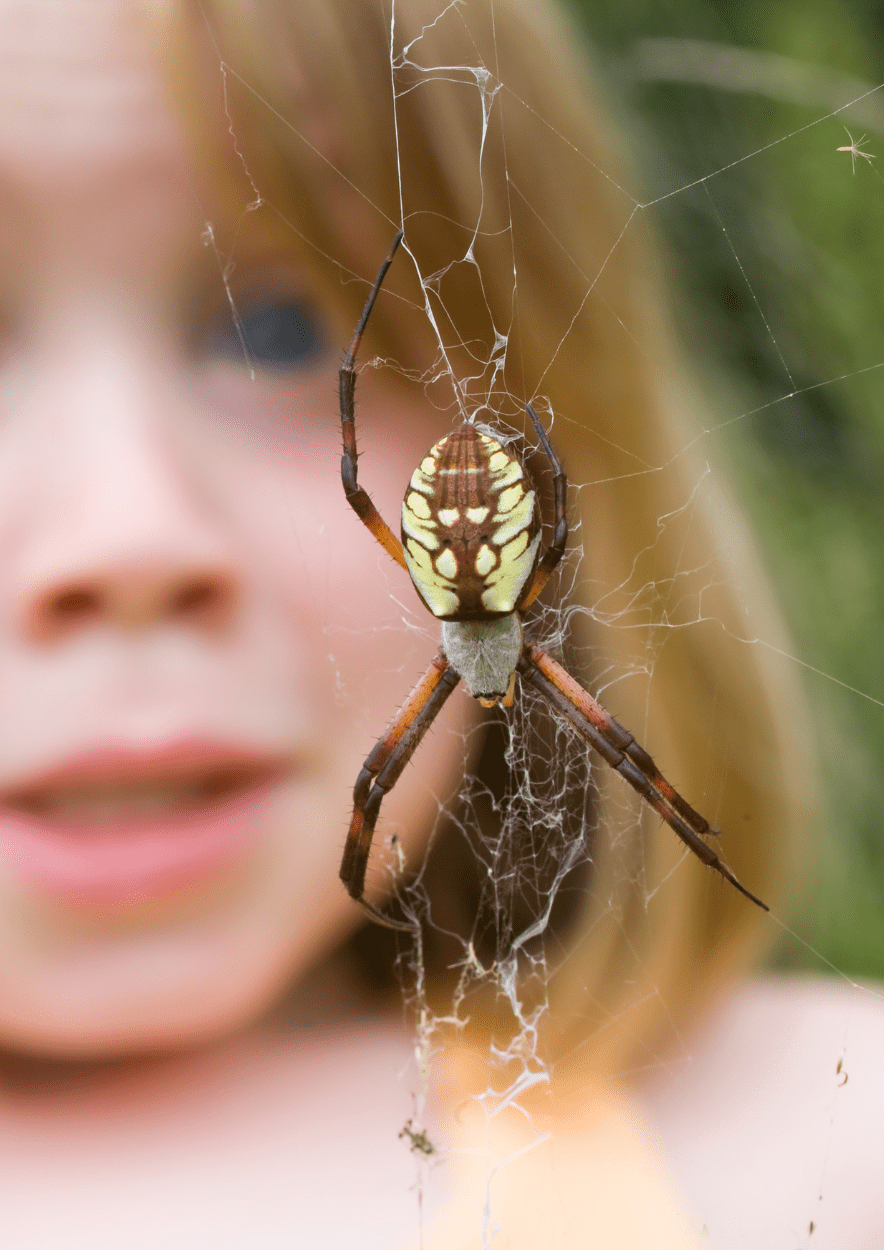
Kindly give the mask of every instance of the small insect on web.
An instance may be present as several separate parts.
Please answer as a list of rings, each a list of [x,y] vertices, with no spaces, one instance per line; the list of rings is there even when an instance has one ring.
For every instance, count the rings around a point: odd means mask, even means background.
[[[744,887],[703,838],[718,833],[676,791],[637,742],[561,665],[523,634],[523,619],[564,555],[568,536],[565,473],[530,402],[525,408],[554,475],[554,537],[541,555],[541,516],[536,490],[520,457],[491,434],[468,421],[432,446],[414,471],[402,505],[401,540],[394,535],[358,481],[355,424],[355,358],[378,293],[403,237],[400,231],[377,276],[338,375],[343,442],[341,473],[346,499],[373,536],[409,574],[426,608],[443,623],[441,649],[363,765],[354,789],[354,808],[339,873],[350,895],[372,919],[388,927],[410,931],[414,926],[388,917],[363,897],[367,865],[379,809],[452,691],[461,680],[483,707],[513,706],[518,678],[530,685],[662,818],[691,851],[764,911],[768,907]]]
[[[848,152],[851,156],[852,173],[855,175],[857,157],[864,158],[870,165],[875,155],[867,151],[863,150],[862,146],[867,137],[864,133],[858,140],[854,140],[849,130],[845,126],[844,128],[850,140],[850,145],[842,145],[837,148],[837,152]]]

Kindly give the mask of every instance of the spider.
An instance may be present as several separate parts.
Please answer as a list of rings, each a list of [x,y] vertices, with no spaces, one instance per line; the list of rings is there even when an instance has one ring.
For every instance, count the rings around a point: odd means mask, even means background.
[[[411,930],[413,926],[390,918],[363,897],[367,864],[380,807],[452,691],[461,680],[483,707],[513,706],[517,677],[531,686],[663,819],[690,850],[760,908],[769,909],[743,886],[703,838],[717,833],[664,778],[647,752],[560,664],[524,635],[522,621],[561,559],[567,545],[566,475],[530,402],[525,409],[553,472],[555,525],[552,543],[540,554],[542,521],[535,488],[520,457],[483,427],[466,422],[432,446],[413,473],[402,504],[401,541],[392,532],[357,479],[355,419],[355,359],[374,304],[404,234],[398,233],[370,292],[338,375],[343,444],[341,475],[346,498],[362,522],[393,559],[408,572],[424,605],[441,621],[442,639],[439,653],[365,761],[354,788],[354,808],[339,873],[350,895],[373,920],[393,929]]]

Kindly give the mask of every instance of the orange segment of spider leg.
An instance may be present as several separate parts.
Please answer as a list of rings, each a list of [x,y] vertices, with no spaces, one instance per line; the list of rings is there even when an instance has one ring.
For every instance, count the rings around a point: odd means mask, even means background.
[[[637,743],[633,735],[616,721],[564,668],[538,647],[529,645],[528,652],[532,663],[559,688],[599,731],[610,744],[633,762],[657,792],[698,835],[717,836],[719,831],[710,826],[706,819],[693,809],[664,777],[649,754]]]
[[[390,529],[376,508],[367,492],[357,481],[357,459],[354,408],[355,373],[352,366],[345,363],[340,372],[340,389],[341,393],[343,453],[341,461],[341,476],[346,499],[362,522],[393,559],[404,568],[407,568],[400,540]]]
[[[393,533],[376,508],[368,494],[356,481],[355,433],[353,439],[353,455],[346,449],[346,436],[347,428],[345,424],[345,449],[341,464],[341,475],[347,501],[374,537],[400,566],[408,571],[401,543],[398,537]]]
[[[715,833],[707,821],[688,804],[662,775],[647,752],[636,743],[634,739],[567,671],[540,648],[530,643],[525,648],[519,669],[525,679],[539,690],[551,705],[563,715],[581,735],[651,806],[695,855],[725,878],[741,893],[764,910],[768,910],[766,904],[749,892],[700,835]]]
[[[354,809],[341,863],[340,875],[350,895],[359,902],[372,918],[392,928],[408,930],[411,926],[392,921],[363,900],[366,870],[375,826],[383,799],[397,782],[409,760],[460,678],[444,656],[439,653],[409,696],[399,713],[367,757],[354,788]]]

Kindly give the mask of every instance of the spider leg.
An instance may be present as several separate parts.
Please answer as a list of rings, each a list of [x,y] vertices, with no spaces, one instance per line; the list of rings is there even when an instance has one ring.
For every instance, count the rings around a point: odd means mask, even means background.
[[[554,474],[555,533],[552,542],[539,562],[528,588],[518,605],[519,612],[525,612],[540,594],[563,555],[568,539],[568,527],[566,511],[567,477],[531,404],[527,402],[526,411],[531,420]]]
[[[411,931],[412,926],[390,919],[363,898],[366,871],[375,826],[382,801],[398,780],[411,756],[418,746],[460,678],[441,651],[412,692],[398,714],[367,757],[354,788],[354,809],[340,868],[340,876],[351,896],[373,920],[391,928]]]
[[[399,231],[371,289],[348,351],[339,370],[339,396],[343,443],[341,470],[342,481],[346,498],[357,515],[392,558],[405,569],[406,565],[400,541],[382,518],[365,490],[357,482],[357,453],[355,427],[355,385],[356,381],[355,362],[361,339],[388,269],[403,238],[403,232]]]
[[[714,835],[718,832],[684,800],[663,776],[649,755],[621,725],[560,665],[536,645],[527,642],[518,666],[520,674],[543,695],[553,708],[566,718],[580,734],[648,803],[697,857],[717,871],[741,893],[767,912],[767,906],[743,886],[701,835]]]

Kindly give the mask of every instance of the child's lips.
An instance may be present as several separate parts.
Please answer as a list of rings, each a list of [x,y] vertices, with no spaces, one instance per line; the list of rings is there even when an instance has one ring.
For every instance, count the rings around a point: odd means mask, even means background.
[[[151,901],[180,892],[218,874],[259,839],[271,803],[293,771],[292,761],[220,743],[187,741],[144,752],[112,748],[81,755],[0,793],[0,856],[33,887],[64,902],[112,905]]]
[[[192,774],[173,777],[117,777],[103,781],[74,781],[29,790],[8,799],[2,804],[38,820],[75,827],[115,826],[148,822],[165,817],[173,818],[220,802],[254,786],[259,779],[254,769],[225,768],[196,769]]]

